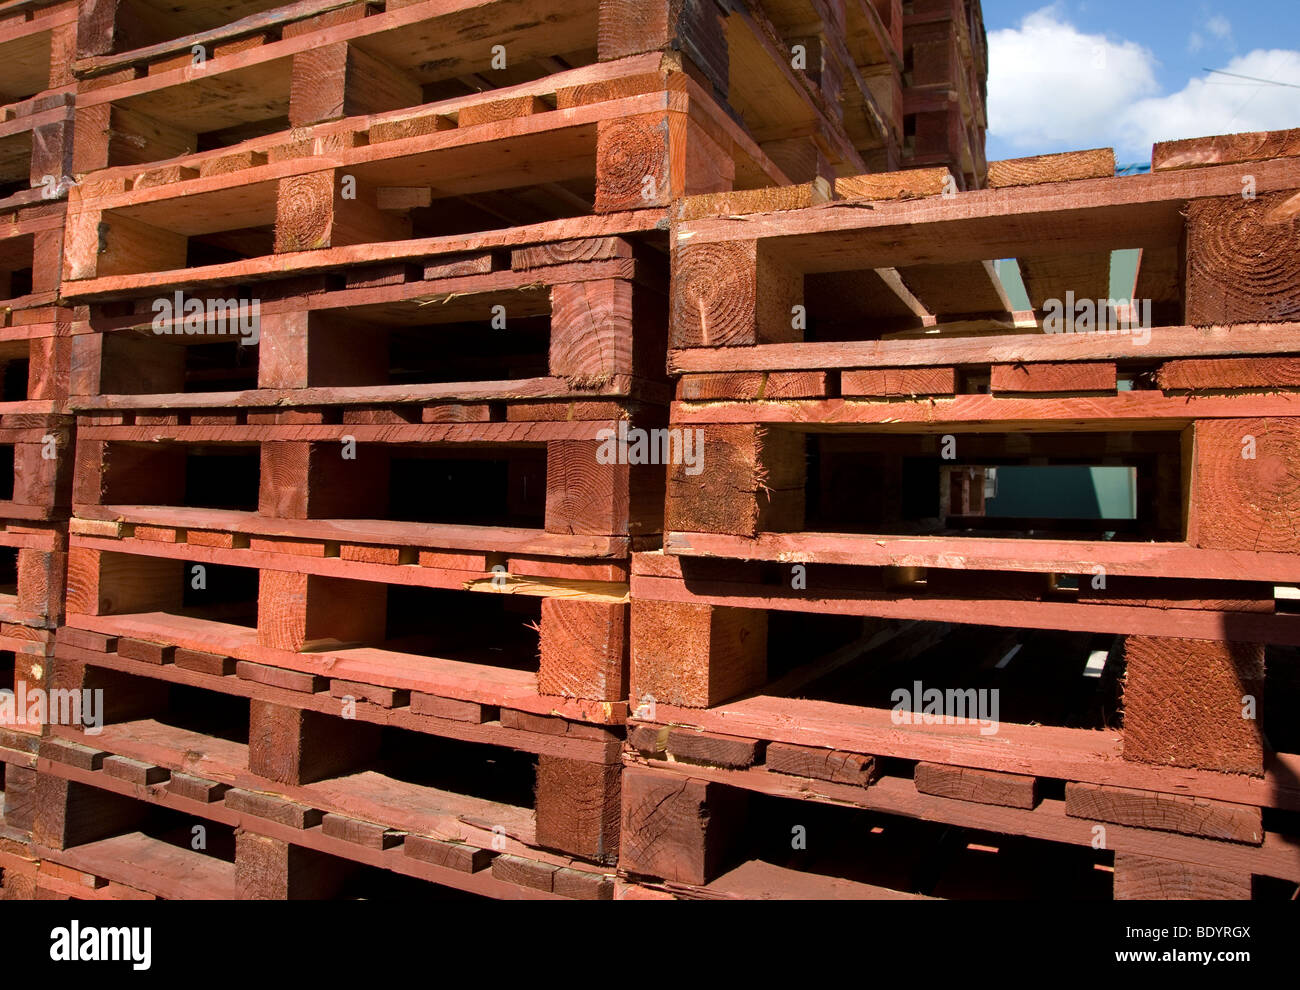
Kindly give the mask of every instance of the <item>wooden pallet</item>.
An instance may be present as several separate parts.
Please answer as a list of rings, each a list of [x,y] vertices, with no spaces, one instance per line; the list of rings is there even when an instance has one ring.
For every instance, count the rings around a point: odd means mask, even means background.
[[[410,241],[449,232],[485,231],[571,217],[662,207],[686,192],[713,192],[739,184],[783,184],[788,180],[741,134],[735,124],[714,109],[712,120],[702,119],[697,85],[681,72],[565,87],[561,75],[546,79],[559,106],[550,110],[538,96],[463,99],[398,122],[346,120],[326,134],[296,134],[291,145],[254,147],[234,156],[209,154],[149,171],[114,169],[94,174],[73,191],[64,276],[71,283],[117,276],[177,270],[238,257],[256,258],[350,245]],[[636,57],[623,71],[641,73],[645,57]],[[460,125],[437,126],[454,112]]]
[[[36,774],[36,738],[0,724],[0,900],[22,900],[35,898],[37,862],[31,851],[31,832],[34,818]]]
[[[338,411],[388,408],[399,421],[486,421],[564,408],[576,401],[620,396],[667,403],[662,360],[666,303],[662,288],[663,257],[621,238],[592,239],[431,256],[412,261],[346,268],[283,282],[240,285],[91,304],[87,319],[73,320],[71,393],[76,411],[147,410],[160,415],[185,409],[191,421],[228,412],[245,420],[293,407],[302,422]],[[194,305],[215,313],[227,300],[244,308],[225,325],[184,315]]]
[[[576,732],[565,747],[542,719],[512,731],[515,742],[542,735],[527,750],[507,749],[505,726],[472,727],[441,736],[438,721],[455,721],[446,701],[438,718],[411,717],[362,699],[353,715],[341,699],[307,708],[291,690],[234,677],[198,676],[177,664],[150,670],[117,655],[81,649],[87,662],[61,657],[60,682],[105,691],[107,723],[98,735],[60,726],[41,753],[40,772],[140,798],[170,803],[207,818],[322,851],[460,887],[503,896],[500,884],[524,858],[558,883],[573,877],[553,875],[556,869],[584,871],[593,887],[600,887],[599,864],[616,854],[618,739]],[[73,821],[64,812],[34,830],[37,845],[56,849],[78,844],[90,835],[68,836]],[[499,852],[512,859],[484,873]],[[497,761],[491,774],[475,768],[483,761]],[[516,881],[535,891],[537,877]],[[110,645],[126,653],[126,639]]]
[[[872,636],[879,622],[961,622],[961,642],[989,637],[991,628],[1014,630],[1024,643],[1066,643],[1044,669],[1059,670],[1075,652],[1078,670],[1051,699],[1036,701],[1037,681],[1019,679],[1039,670],[1004,673],[995,665],[959,669],[953,675],[964,688],[971,679],[1003,682],[1023,721],[1061,726],[1021,728],[1034,753],[1008,763],[966,763],[992,770],[1020,770],[1039,759],[1057,768],[1038,776],[1192,794],[1238,803],[1295,808],[1298,795],[1286,782],[1294,756],[1271,756],[1263,722],[1243,715],[1244,694],[1264,705],[1264,642],[1283,643],[1285,638],[1257,631],[1254,643],[1225,638],[1253,625],[1245,602],[1218,602],[1218,609],[1182,608],[1174,598],[1130,599],[1123,605],[1076,605],[1073,613],[1053,603],[1001,601],[968,586],[948,597],[921,597],[835,582],[834,571],[809,569],[806,591],[783,568],[766,576],[742,565],[685,569],[666,555],[644,554],[634,559],[631,692],[634,710],[646,695],[672,707],[667,720],[722,731],[733,717],[724,703],[734,698],[738,713],[754,705],[752,728],[770,718],[790,729],[783,741],[797,743],[816,734],[807,719],[826,717],[829,735],[819,741],[827,746],[860,730],[859,751],[915,759],[959,762],[922,748],[862,750],[863,741],[893,747],[899,737],[874,734],[890,715],[830,703],[845,696],[833,680],[822,683],[828,702],[795,701],[810,676],[819,679],[862,656],[864,642],[825,650],[829,671],[810,659],[796,678],[785,640],[768,641],[769,624],[786,634],[792,627],[842,631],[854,616],[870,616]],[[1088,700],[1109,681],[1081,681],[1084,661],[1109,655],[1110,677],[1125,669],[1123,735],[1101,733],[1120,714],[1113,697]],[[1163,609],[1181,620],[1128,636],[1122,648],[1112,637],[1128,630],[1100,622],[1111,608],[1123,609],[1132,627]],[[969,726],[955,733],[987,758],[1006,753],[1008,732],[998,732],[998,745],[980,745],[979,733]],[[1195,716],[1175,717],[1158,698],[1198,697]],[[1291,693],[1284,677],[1269,681],[1280,713]],[[1161,782],[1161,774],[1173,766],[1212,773],[1199,784],[1175,770]],[[1078,761],[1057,762],[1057,746],[1083,745]],[[1294,647],[1269,646],[1282,676]],[[1226,774],[1274,775],[1276,785],[1222,777]],[[1015,641],[986,647],[1011,663]],[[1295,745],[1278,720],[1271,733],[1287,746]],[[1178,593],[1158,582],[1145,591]],[[1108,763],[1121,750],[1131,764]],[[1102,766],[1119,777],[1091,777]],[[1193,662],[1200,666],[1194,678],[1181,665]],[[850,697],[883,698],[854,688]],[[1216,623],[1227,631],[1214,638],[1208,630]],[[678,710],[704,709],[683,720]],[[1099,621],[1080,614],[1088,609],[1098,610]],[[1109,705],[1115,718],[1100,721]]]
[[[0,413],[0,461],[4,466],[0,479],[0,518],[19,521],[54,520],[67,515],[71,463],[70,454],[72,445],[70,417]]]
[[[1232,856],[1212,867],[1089,846],[1090,823],[1065,818],[1056,800],[1044,801],[1033,813],[986,806],[973,814],[960,807],[962,800],[931,796],[916,789],[911,780],[883,778],[867,787],[799,775],[800,768],[728,770],[697,763],[665,762],[660,754],[632,756],[626,770],[619,898],[666,896],[693,899],[914,899],[920,897],[993,899],[1004,898],[1101,899],[1130,896],[1128,874],[1136,860],[1162,867],[1165,877],[1187,874],[1186,897],[1210,896],[1191,881],[1223,878],[1218,897],[1250,897],[1251,876],[1232,872]],[[1108,827],[1115,843],[1142,846],[1145,838],[1135,831]],[[1017,815],[1034,819],[1041,827],[1025,833],[1007,825]],[[1157,877],[1152,877],[1142,896],[1151,896]],[[774,747],[772,762],[788,758]]]
[[[1238,580],[1293,585],[1300,576],[1295,536],[1286,520],[1296,513],[1295,493],[1286,482],[1297,426],[1287,397],[1264,398],[1274,406],[1264,415],[1251,396],[1206,399],[1207,408],[1217,404],[1223,418],[1165,421],[1122,416],[1124,392],[1113,407],[1082,400],[973,400],[965,405],[975,422],[948,417],[920,403],[807,402],[755,402],[673,407],[674,427],[698,430],[705,470],[674,464],[668,481],[664,546],[673,554],[824,564],[1061,574],[1101,578],[1093,589],[1105,591],[1111,577]],[[1003,518],[985,514],[986,471],[1030,464],[1126,467],[1134,478],[1136,514],[1133,519]],[[1035,433],[1013,415],[988,415],[1002,401],[1027,414],[1055,406],[1062,418],[1032,420]],[[724,497],[701,483],[713,470],[731,481]],[[821,415],[837,423],[810,430],[797,421]],[[1184,411],[1204,408],[1184,398]],[[917,413],[915,425],[907,423],[909,408]]]
[[[1044,800],[1031,811],[984,805],[922,791],[911,780],[884,777],[867,788],[792,775],[789,770],[728,770],[637,756],[624,774],[624,809],[619,898],[666,896],[694,899],[904,899],[926,896],[960,899],[1250,899],[1256,886],[1255,870],[1264,859],[1237,854],[1226,843],[1201,840],[1157,841],[1152,833],[1067,815],[1059,799]],[[1099,826],[1113,846],[1097,851],[1092,844]],[[958,770],[946,778],[967,786],[974,777]],[[1294,873],[1290,856],[1273,857]],[[840,840],[852,834],[852,849]]]
[[[523,422],[412,423],[403,419],[360,422],[294,424],[289,422],[219,425],[177,424],[170,413],[157,425],[142,424],[102,426],[83,423],[79,429],[80,465],[73,492],[78,517],[112,521],[115,505],[232,507],[237,515],[220,517],[223,529],[242,515],[283,520],[403,519],[455,525],[503,526],[556,534],[607,538],[596,548],[568,556],[617,556],[629,537],[652,537],[661,530],[653,488],[635,483],[655,481],[652,465],[610,463],[605,450],[624,422],[646,422],[632,409],[613,407],[601,418],[567,421],[548,418]],[[417,493],[403,486],[389,490],[389,481],[410,478],[416,483],[435,466],[430,458],[447,468],[450,481],[479,487],[436,492],[437,500],[426,505],[411,502]],[[204,479],[187,471],[216,471],[224,458],[227,471],[208,475],[206,492],[194,488]],[[373,478],[374,486],[360,490],[343,486],[362,477]],[[146,462],[157,473],[146,476],[140,469]],[[452,543],[446,549],[468,549]]]
[[[89,123],[79,167],[94,170],[127,156],[139,161],[172,157],[193,150],[195,131],[235,140],[285,120],[294,128],[337,117],[415,107],[431,97],[513,88],[566,69],[600,72],[600,64],[647,53],[664,54],[686,66],[782,158],[809,170],[821,163],[861,163],[860,151],[892,147],[873,93],[862,75],[898,59],[879,14],[860,0],[847,6],[802,3],[771,5],[772,18],[758,5],[675,4],[606,0],[565,5],[549,0],[476,0],[457,4],[413,3],[396,4],[313,2],[271,8],[253,4],[245,17],[222,24],[216,11],[165,12],[157,18],[156,43],[139,46],[141,38],[113,36],[131,22],[129,6],[96,4],[82,23],[79,113]],[[139,132],[154,148],[108,148],[95,132],[111,116],[115,132]],[[808,49],[801,60],[791,56],[795,43]],[[202,50],[203,66],[195,67],[194,46]],[[436,61],[424,57],[434,47],[441,53]]]
[[[162,785],[142,785],[56,758],[42,763],[52,782],[44,785],[71,806],[89,806],[117,817],[116,833],[59,850],[40,846],[38,882],[57,897],[83,899],[289,899],[413,897],[445,899],[449,889],[480,896],[515,899],[611,899],[613,879],[580,864],[562,865],[513,853],[487,853],[482,848],[455,840],[404,832],[312,808],[304,824],[265,817],[286,818],[271,796],[230,789],[193,776],[174,772]],[[178,833],[160,838],[135,829],[148,822],[149,806],[186,815],[190,842],[197,827],[222,846],[233,862],[177,847]]]
[[[65,587],[67,538],[66,525],[9,521],[0,530],[0,574],[4,575],[0,598],[0,628],[14,630],[0,633],[0,638],[19,635],[30,636],[32,642],[46,642],[56,626],[62,622]]]
[[[836,193],[855,200],[746,218],[693,220],[676,225],[671,366],[680,373],[904,368],[1231,356],[1262,351],[1249,341],[1257,324],[1289,324],[1296,316],[1292,235],[1295,222],[1285,205],[1300,187],[1300,158],[1249,162],[1257,198],[1245,199],[1241,164],[1155,171],[1149,176],[1110,178],[1112,154],[1088,152],[993,164],[989,189],[946,195],[926,171],[840,182]],[[1152,302],[1152,333],[1089,333],[1081,319],[1073,332],[1045,333],[1051,300],[1110,300],[1109,254],[1116,249],[1144,250],[1132,297]],[[1030,322],[1011,312],[991,261],[1016,256],[1035,312]],[[1267,258],[1270,264],[1244,271],[1241,258]]]
[[[1137,553],[1148,545],[1077,544],[1042,541],[953,539],[815,538],[830,564],[807,559],[799,537],[783,546],[780,534],[741,546],[731,538],[699,534],[689,548],[674,542],[670,553],[641,555],[633,564],[634,593],[664,600],[726,602],[730,594],[755,607],[921,621],[941,613],[948,621],[983,624],[995,613],[998,622],[1027,629],[1106,634],[1184,637],[1220,642],[1296,645],[1297,628],[1290,587],[1244,578],[1252,573],[1253,559],[1239,559],[1241,580],[1151,576],[1157,559]],[[1080,565],[1081,549],[1109,549],[1086,568]],[[763,554],[767,560],[736,559]],[[713,587],[718,591],[678,591]],[[1192,552],[1193,559],[1214,560]]]
[[[31,834],[35,810],[36,764],[39,729],[26,724],[6,724],[0,721],[0,900],[26,900],[35,896],[37,862],[31,851]],[[15,644],[5,628],[0,633],[4,648],[13,650],[15,662],[11,663],[0,653],[0,677],[7,686],[13,680],[33,676],[27,656],[23,654],[26,644]]]
[[[71,310],[63,308],[44,307],[9,311],[7,325],[0,328],[0,372],[4,377],[6,394],[0,404],[0,569],[0,624],[30,629],[22,634],[44,642],[50,638],[54,627],[62,621],[72,458],[74,454],[73,421],[66,404],[69,378]]]
[[[1194,695],[1202,712],[1214,690],[1208,680],[1177,686],[1173,673],[1191,649],[1207,671],[1214,653],[1202,644],[1135,637],[1128,642],[1125,731],[1001,723],[994,735],[984,735],[973,715],[968,724],[898,723],[890,710],[837,702],[891,682],[881,668],[907,660],[898,682],[946,676],[934,667],[934,643],[945,639],[930,626],[879,630],[764,684],[768,614],[757,609],[711,605],[708,587],[684,603],[633,599],[633,693],[643,698],[629,726],[621,868],[699,886],[717,879],[736,824],[727,815],[739,791],[861,809],[1115,853],[1115,896],[1156,896],[1158,875],[1169,875],[1167,896],[1196,897],[1197,883],[1232,874],[1237,897],[1251,897],[1251,876],[1274,877],[1294,883],[1300,870],[1300,840],[1268,808],[1275,802],[1294,810],[1296,755],[1272,755],[1262,779],[1190,768],[1199,764],[1242,771],[1241,752],[1231,751],[1232,726],[1224,719],[1199,725],[1172,718],[1154,699]],[[1022,632],[988,630],[951,645],[968,667],[988,651],[988,661],[1017,655],[1039,681],[1058,656],[1035,657],[1044,647]],[[1238,649],[1223,672],[1224,704],[1236,707],[1244,654]],[[656,808],[651,795],[670,788],[708,814]],[[1156,873],[1138,895],[1120,877],[1143,864]],[[1034,695],[1002,686],[1004,705],[1023,714]],[[681,840],[650,842],[656,824]],[[668,663],[669,639],[675,644],[676,660]],[[1040,704],[1039,716],[1059,719]],[[1065,693],[1052,688],[1053,705]],[[723,834],[710,836],[716,819]]]
[[[231,542],[221,530],[183,530],[186,541],[158,542],[168,527],[138,526],[132,535],[118,539],[76,537],[69,555],[68,623],[74,627],[160,644],[148,654],[162,660],[177,646],[251,664],[285,671],[285,679],[314,691],[315,677],[330,675],[400,693],[414,691],[465,703],[471,715],[481,706],[521,709],[540,715],[555,713],[590,723],[619,723],[626,709],[626,584],[618,581],[620,561],[555,559],[554,552],[565,540],[542,541],[548,556],[487,551],[405,550],[346,541],[333,544],[253,535],[244,549],[210,545]],[[420,637],[411,630],[416,613],[445,617]],[[185,591],[187,583],[212,574],[212,596]],[[476,536],[498,547],[515,534],[488,529]],[[344,613],[334,606],[343,600],[350,604]]]

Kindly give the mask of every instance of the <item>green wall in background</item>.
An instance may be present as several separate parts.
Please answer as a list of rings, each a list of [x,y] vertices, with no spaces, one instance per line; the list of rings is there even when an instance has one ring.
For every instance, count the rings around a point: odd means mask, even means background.
[[[997,496],[986,501],[986,516],[993,517],[1068,518],[1127,520],[1136,519],[1136,478],[1134,469],[1118,467],[1055,466],[1011,466],[997,468]]]

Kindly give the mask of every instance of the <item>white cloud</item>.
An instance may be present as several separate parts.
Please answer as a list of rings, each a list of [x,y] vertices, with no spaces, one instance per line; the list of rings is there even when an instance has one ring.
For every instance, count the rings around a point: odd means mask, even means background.
[[[1296,89],[1287,86],[1256,83],[1226,75],[1213,74],[1189,81],[1181,91],[1169,95],[1138,100],[1125,110],[1117,123],[1113,139],[1121,157],[1146,157],[1155,142],[1227,133],[1285,129],[1300,126],[1300,101]],[[1234,58],[1221,69],[1225,72],[1300,86],[1300,52],[1285,50],[1259,50]]]
[[[1256,83],[1215,73],[1191,80],[1178,92],[1162,95],[1156,80],[1157,59],[1151,51],[1136,43],[1082,32],[1063,19],[1059,3],[1027,15],[1017,27],[989,33],[990,70],[988,104],[990,136],[1023,154],[1114,146],[1120,161],[1146,161],[1155,142],[1217,134],[1300,127],[1300,101],[1294,88]],[[1300,86],[1300,51],[1257,50],[1218,64],[1221,71]],[[1225,17],[1208,17],[1203,30],[1220,40],[1230,40],[1233,28]],[[1205,37],[1198,32],[1191,37],[1204,45]]]
[[[1188,43],[1188,52],[1195,53],[1203,49],[1205,43],[1203,38],[1198,32],[1194,32],[1189,36]]]
[[[1224,17],[1219,14],[1210,18],[1206,23],[1207,30],[1217,38],[1221,40],[1227,40],[1231,38],[1232,34],[1232,27],[1229,21]]]
[[[1058,4],[1027,15],[1016,28],[993,31],[988,36],[990,71],[988,99],[990,133],[1027,153],[1058,147],[1080,149],[1111,143],[1119,114],[1135,101],[1158,92],[1154,70],[1156,57],[1147,49],[1131,41],[1117,41],[1103,35],[1085,34],[1061,18]]]

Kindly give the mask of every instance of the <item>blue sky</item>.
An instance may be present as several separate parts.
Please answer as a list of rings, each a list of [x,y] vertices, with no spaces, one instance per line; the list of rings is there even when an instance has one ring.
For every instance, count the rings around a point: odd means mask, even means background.
[[[1300,0],[1248,0],[1236,3],[1194,0],[982,0],[990,51],[988,156],[990,160],[1097,147],[1115,147],[1120,163],[1147,162],[1154,141],[1245,131],[1300,127],[1300,54]],[[1206,71],[1212,69],[1288,83],[1292,86],[1264,85]]]

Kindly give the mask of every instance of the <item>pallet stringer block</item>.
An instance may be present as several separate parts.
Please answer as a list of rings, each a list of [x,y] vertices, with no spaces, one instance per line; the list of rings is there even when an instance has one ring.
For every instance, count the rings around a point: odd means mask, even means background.
[[[717,876],[725,864],[733,836],[744,820],[747,792],[673,773],[637,767],[626,767],[623,776],[623,804],[619,870],[685,884],[705,885]]]
[[[299,653],[313,644],[332,643],[376,643],[384,640],[387,586],[383,584],[324,577],[297,572],[262,569],[260,573],[258,601],[258,641],[261,646]]]
[[[283,706],[251,698],[249,734],[249,772],[278,783],[300,785],[342,775],[365,766],[378,753],[379,727],[375,724],[354,720],[341,721],[318,712]]]
[[[803,528],[806,510],[806,461],[804,436],[798,433],[745,424],[712,424],[699,428],[683,428],[683,433],[695,438],[698,464],[679,457],[669,468],[665,530],[673,532],[716,532],[751,538],[762,532],[796,532]]]
[[[631,650],[631,707],[661,704],[684,707],[706,708],[765,683],[767,674],[767,615],[765,611],[700,604],[635,600],[632,605]]]
[[[419,105],[423,102],[420,84],[403,71],[349,42],[338,42],[293,55],[288,123],[295,128],[346,117],[380,113]]]
[[[277,253],[293,252],[376,242],[408,239],[411,235],[410,219],[403,215],[379,209],[377,192],[341,169],[330,169],[279,179],[276,198],[275,249]]]

